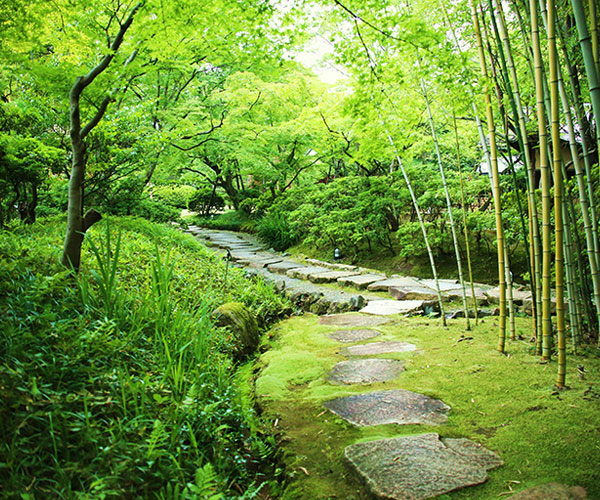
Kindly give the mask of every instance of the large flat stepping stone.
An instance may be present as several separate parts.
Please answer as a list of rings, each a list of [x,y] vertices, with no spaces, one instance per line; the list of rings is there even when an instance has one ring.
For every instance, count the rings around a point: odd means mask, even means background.
[[[537,486],[520,492],[507,498],[509,500],[583,500],[588,498],[586,490],[580,486],[571,486],[555,483],[548,483],[543,485]]]
[[[532,298],[532,292],[526,291],[517,290],[513,288],[513,300],[516,305],[521,305],[525,302],[531,302]],[[485,292],[490,302],[499,303],[500,297],[500,291],[499,286]],[[556,300],[555,297],[552,297],[550,302],[555,304]],[[508,289],[506,291],[506,301],[509,297]]]
[[[372,274],[361,274],[359,275],[350,276],[342,277],[338,278],[338,283],[355,287],[361,289],[366,289],[370,284],[387,279],[384,275]]]
[[[424,300],[404,300],[400,301],[391,299],[386,300],[377,300],[369,301],[366,307],[360,310],[361,313],[376,315],[387,315],[413,313],[418,311],[422,311]]]
[[[384,324],[390,321],[389,319],[357,314],[335,314],[333,315],[321,316],[318,323],[326,325],[349,326],[363,327],[372,326],[376,326]]]
[[[312,273],[308,275],[308,279],[312,282],[317,284],[320,283],[328,283],[336,281],[341,278],[352,276],[356,276],[356,271],[334,271],[330,270],[325,272]]]
[[[330,269],[323,267],[318,267],[306,266],[304,267],[291,269],[286,273],[289,277],[304,280],[308,280],[311,274],[325,273],[330,271]]]
[[[411,343],[398,341],[385,341],[383,342],[374,342],[366,344],[347,347],[345,350],[346,354],[355,356],[364,355],[384,354],[393,353],[409,352],[417,350],[417,346]]]
[[[289,270],[294,269],[306,267],[301,264],[296,262],[290,261],[284,261],[268,265],[267,269],[272,272],[285,275]]]
[[[397,424],[401,425],[414,424],[420,424],[433,425],[445,423],[447,419],[447,412],[451,408],[441,401],[421,394],[406,390],[398,389],[399,390],[380,391],[354,395],[330,400],[323,403],[325,407],[345,420],[357,426],[368,426],[388,424]]]
[[[403,286],[405,287],[389,287],[388,290],[389,294],[396,300],[435,300],[438,298],[436,292],[428,287],[419,286],[413,287]]]
[[[387,381],[397,377],[404,369],[403,363],[397,360],[383,359],[361,359],[338,362],[332,369],[327,378],[330,383],[338,385],[349,384],[369,384]]]
[[[417,279],[409,277],[396,277],[394,278],[386,279],[372,283],[367,286],[367,289],[371,291],[387,291],[391,287],[402,287],[406,286],[415,287],[422,286],[420,282]]]
[[[282,261],[282,258],[273,256],[274,257],[260,257],[256,259],[248,261],[248,266],[254,268],[264,268],[269,265],[277,263]]]
[[[369,339],[381,335],[381,333],[377,331],[368,329],[354,329],[352,330],[341,330],[329,335],[329,337],[340,342],[348,343],[353,342],[357,342]]]
[[[442,292],[451,290],[460,289],[461,287],[460,283],[456,280],[446,279],[439,279],[438,282],[440,291]],[[436,291],[436,285],[434,279],[423,279],[419,280],[422,285],[430,288]]]
[[[363,477],[372,493],[380,498],[399,500],[426,500],[462,488],[483,483],[488,479],[487,471],[500,466],[503,462],[496,454],[469,440],[440,439],[437,433],[428,433],[419,435],[365,442],[348,446],[345,450],[345,456],[352,466]]]
[[[331,268],[332,269],[344,271],[358,271],[360,269],[356,266],[344,264],[336,263],[332,263],[316,259],[312,259],[308,258],[310,259],[306,259],[306,262],[314,266]]]

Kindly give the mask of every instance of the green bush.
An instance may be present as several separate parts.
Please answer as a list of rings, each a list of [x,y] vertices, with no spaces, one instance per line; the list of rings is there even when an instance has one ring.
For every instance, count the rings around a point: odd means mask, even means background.
[[[189,209],[203,214],[215,210],[222,210],[225,205],[225,199],[217,192],[213,193],[213,188],[207,187],[202,187],[196,190],[189,199],[188,206]]]
[[[196,191],[194,187],[186,185],[174,185],[157,185],[151,188],[152,198],[162,203],[176,208],[183,209],[188,208],[188,204]]]
[[[269,213],[261,218],[256,225],[256,231],[259,237],[267,244],[278,251],[283,251],[297,243],[298,239],[284,215],[276,213]]]
[[[240,210],[238,211],[230,211],[222,214],[212,215],[207,217],[201,216],[194,217],[192,221],[196,224],[203,227],[214,229],[218,229],[234,231],[241,231],[252,232],[254,222],[246,212]]]
[[[265,478],[256,464],[271,452],[272,443],[259,432],[260,423],[244,396],[246,389],[237,377],[232,358],[234,349],[228,331],[214,326],[209,313],[218,305],[232,301],[243,302],[261,322],[277,317],[289,304],[261,282],[250,284],[239,270],[229,268],[189,235],[139,219],[106,220],[91,228],[84,244],[78,287],[58,265],[65,222],[56,218],[41,224],[0,232],[0,381],[3,403],[0,407],[0,487],[2,497],[43,498],[173,498],[177,490],[182,498],[222,498],[240,495],[228,490],[234,485],[252,493]]]

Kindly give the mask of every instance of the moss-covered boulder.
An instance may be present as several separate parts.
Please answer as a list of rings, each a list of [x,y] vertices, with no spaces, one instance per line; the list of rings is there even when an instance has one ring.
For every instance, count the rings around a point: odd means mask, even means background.
[[[213,311],[212,316],[217,326],[229,328],[232,332],[234,348],[234,354],[237,359],[243,358],[255,352],[259,343],[259,330],[257,322],[253,315],[244,304],[237,302],[230,302],[222,305]]]

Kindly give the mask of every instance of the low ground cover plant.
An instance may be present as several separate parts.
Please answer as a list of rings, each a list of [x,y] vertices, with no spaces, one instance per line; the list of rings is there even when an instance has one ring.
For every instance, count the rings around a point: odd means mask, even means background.
[[[77,279],[58,266],[64,220],[57,218],[0,232],[0,395],[0,497],[43,498],[251,498],[266,480],[259,463],[273,452],[272,443],[262,434],[259,420],[233,360],[236,341],[229,330],[215,327],[210,314],[217,305],[233,300],[245,303],[263,326],[280,315],[288,304],[263,283],[249,283],[239,270],[228,268],[189,235],[138,219],[113,219],[95,226],[84,242],[84,264]]]

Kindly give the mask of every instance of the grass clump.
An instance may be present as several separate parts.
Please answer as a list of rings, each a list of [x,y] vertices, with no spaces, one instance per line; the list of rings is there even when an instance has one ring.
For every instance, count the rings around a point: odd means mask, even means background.
[[[0,496],[28,498],[253,498],[267,478],[261,471],[261,462],[272,453],[272,443],[265,439],[233,359],[235,340],[227,329],[215,327],[210,315],[219,304],[234,300],[244,303],[264,325],[279,315],[288,304],[263,283],[250,284],[238,270],[229,269],[190,236],[165,227],[133,219],[116,219],[96,226],[85,239],[83,265],[77,282],[58,266],[63,232],[63,220],[56,219],[0,233],[0,392],[3,402],[0,408]]]

